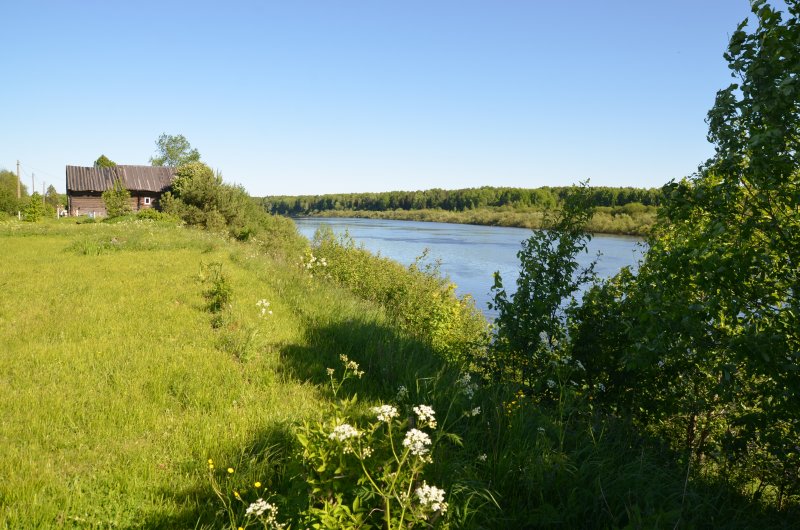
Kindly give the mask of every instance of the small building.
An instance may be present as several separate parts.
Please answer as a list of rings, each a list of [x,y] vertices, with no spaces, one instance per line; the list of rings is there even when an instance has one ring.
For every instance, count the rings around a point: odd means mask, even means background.
[[[161,195],[170,189],[176,168],[161,166],[118,165],[113,167],[94,167],[66,166],[66,184],[69,215],[107,216],[102,196],[103,192],[112,188],[117,180],[131,193],[130,205],[133,212],[149,208],[158,208]]]

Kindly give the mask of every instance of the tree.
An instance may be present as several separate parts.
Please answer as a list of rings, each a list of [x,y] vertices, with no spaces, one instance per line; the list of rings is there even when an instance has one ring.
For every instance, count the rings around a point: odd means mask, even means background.
[[[27,203],[23,211],[23,217],[25,221],[32,222],[37,222],[43,218],[46,212],[46,210],[43,201],[42,195],[35,191],[29,198]]]
[[[65,194],[59,194],[53,185],[49,185],[46,191],[45,196],[45,203],[50,206],[54,208],[60,205],[64,207],[67,203],[67,199]]]
[[[22,183],[21,188],[21,200],[17,200],[17,175],[10,171],[6,170],[0,170],[0,212],[5,212],[16,215],[16,214],[26,202],[27,196],[27,189]]]
[[[565,198],[562,208],[551,222],[545,219],[546,230],[537,230],[525,241],[517,255],[520,260],[520,272],[515,293],[508,294],[498,271],[494,273],[495,282],[492,288],[494,300],[490,307],[497,309],[499,314],[495,323],[497,330],[492,362],[497,366],[489,367],[505,379],[521,383],[530,392],[541,390],[542,376],[561,353],[553,347],[568,338],[564,320],[565,303],[575,303],[574,296],[581,286],[594,280],[594,262],[582,269],[577,261],[577,255],[586,251],[592,236],[585,231],[585,226],[594,213],[589,189],[584,185],[570,189]]]
[[[107,216],[111,218],[125,215],[131,211],[130,200],[130,192],[124,187],[118,178],[114,183],[113,187],[103,192],[102,197],[106,208]]]
[[[163,166],[178,167],[191,162],[198,162],[200,159],[200,155],[197,149],[193,149],[187,139],[182,135],[169,135],[162,133],[156,142],[157,150],[157,155],[149,160],[153,166]]]
[[[103,167],[113,167],[117,165],[117,164],[108,158],[104,155],[101,155],[94,163],[94,167],[98,168]]]
[[[725,57],[737,82],[720,91],[708,116],[709,136],[717,151],[695,176],[665,186],[661,217],[650,239],[650,247],[635,279],[627,272],[589,295],[575,333],[575,356],[585,364],[588,372],[603,377],[608,396],[625,396],[641,422],[682,449],[697,464],[711,459],[729,477],[738,477],[742,486],[770,487],[779,508],[787,497],[800,495],[800,423],[800,278],[800,58],[800,0],[786,0],[788,18],[762,0],[751,2],[758,26],[747,34],[745,20],[733,34]]]

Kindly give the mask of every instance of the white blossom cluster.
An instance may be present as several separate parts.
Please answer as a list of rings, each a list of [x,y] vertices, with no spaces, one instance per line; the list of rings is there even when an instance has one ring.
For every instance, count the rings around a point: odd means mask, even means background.
[[[350,425],[345,423],[337,426],[334,429],[327,437],[332,440],[343,441],[352,438],[357,438],[362,434],[356,429]]]
[[[434,512],[439,511],[443,513],[447,511],[448,505],[444,501],[445,491],[434,486],[430,486],[423,482],[422,486],[416,489],[415,493],[418,498],[420,503],[424,508]]]
[[[256,306],[260,308],[260,315],[263,319],[267,315],[271,315],[274,313],[269,309],[270,305],[270,302],[264,299],[262,299],[256,302]]]
[[[470,373],[464,373],[457,381],[457,385],[460,391],[466,395],[468,399],[472,399],[477,388],[477,384],[473,382]]]
[[[431,445],[431,439],[427,434],[417,429],[410,429],[406,434],[405,438],[403,441],[403,446],[409,448],[412,455],[418,456],[422,456],[428,453],[429,450],[427,446]]]
[[[372,411],[376,414],[379,421],[388,423],[394,418],[398,416],[398,411],[394,406],[388,405],[382,405],[377,407],[373,407]]]
[[[283,523],[278,523],[277,518],[278,510],[276,506],[263,500],[261,497],[249,505],[246,511],[246,516],[253,516],[261,517],[264,524],[265,528],[269,528],[282,529],[286,527]]]
[[[413,407],[414,412],[419,420],[421,422],[425,423],[432,428],[436,428],[437,423],[435,417],[435,412],[432,407],[425,405],[421,405]]]
[[[343,363],[345,367],[345,370],[352,370],[353,374],[360,378],[364,373],[364,371],[359,371],[359,364],[354,361],[350,360],[345,354],[341,354],[340,359]]]

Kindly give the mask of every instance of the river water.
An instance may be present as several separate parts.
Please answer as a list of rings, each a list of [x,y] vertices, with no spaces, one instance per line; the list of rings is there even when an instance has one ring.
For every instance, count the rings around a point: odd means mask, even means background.
[[[457,285],[458,295],[470,294],[475,300],[476,305],[488,318],[493,319],[496,315],[487,305],[491,298],[490,289],[493,284],[493,273],[498,270],[509,293],[514,290],[519,268],[517,253],[521,248],[521,242],[531,235],[531,230],[522,228],[372,219],[328,218],[300,218],[294,220],[300,232],[310,240],[319,226],[328,226],[337,234],[348,233],[356,242],[372,252],[409,265],[427,249],[429,258],[441,260],[441,272]],[[614,276],[622,267],[630,265],[635,267],[644,249],[641,238],[626,236],[596,234],[589,244],[588,252],[579,256],[578,261],[584,266],[597,256],[596,272],[603,278]]]

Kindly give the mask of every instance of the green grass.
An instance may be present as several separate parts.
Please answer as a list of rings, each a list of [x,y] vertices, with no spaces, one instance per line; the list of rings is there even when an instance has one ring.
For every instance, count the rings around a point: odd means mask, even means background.
[[[129,527],[145,520],[180,521],[183,513],[196,517],[198,496],[184,493],[193,490],[202,491],[206,483],[204,464],[207,458],[227,458],[256,443],[259,433],[300,419],[316,409],[319,388],[280,362],[284,355],[311,349],[306,320],[318,321],[303,308],[311,305],[326,314],[377,319],[355,301],[314,287],[291,268],[263,256],[256,247],[228,243],[209,233],[141,221],[136,223],[76,225],[64,223],[40,225],[9,223],[0,226],[0,286],[3,292],[0,302],[0,467],[0,527],[17,528],[70,526]],[[212,328],[197,279],[201,262],[220,261],[235,291],[230,325],[218,331]],[[249,355],[245,362],[223,346],[242,340],[249,337]],[[273,314],[261,320],[255,303],[262,298],[271,301]]]
[[[211,457],[220,470],[232,465],[236,473],[221,483],[253,497],[245,488],[258,479],[281,496],[283,515],[298,515],[307,504],[308,491],[299,473],[294,427],[305,418],[318,417],[328,399],[326,368],[338,366],[340,353],[358,362],[367,375],[346,388],[347,395],[357,392],[362,406],[391,401],[401,383],[410,389],[409,403],[428,403],[445,416],[460,368],[446,365],[425,338],[404,332],[392,313],[300,268],[300,258],[257,243],[236,243],[205,231],[186,229],[171,223],[127,219],[118,223],[75,224],[71,219],[34,224],[0,220],[0,523],[1,528],[221,528],[227,520],[208,483],[206,462]],[[608,418],[561,412],[560,406],[532,400],[513,404],[509,390],[500,385],[479,391],[474,404],[482,406],[482,415],[457,425],[464,447],[448,443],[436,452],[427,480],[448,490],[452,528],[557,528],[792,527],[794,512],[777,512],[715,480],[693,474],[688,482],[680,457]],[[219,263],[234,295],[216,328],[202,292],[209,287],[198,280],[202,263]],[[273,314],[261,319],[256,303],[265,298]]]

